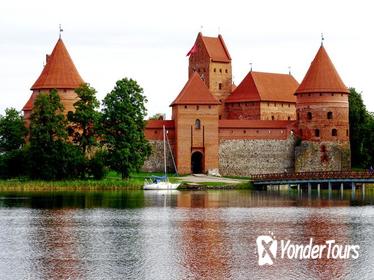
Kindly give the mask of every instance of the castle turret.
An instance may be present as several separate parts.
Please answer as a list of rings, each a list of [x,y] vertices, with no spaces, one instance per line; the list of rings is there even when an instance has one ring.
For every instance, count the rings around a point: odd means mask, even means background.
[[[196,71],[194,72],[180,93],[170,106],[172,107],[172,117],[175,123],[176,157],[176,162],[179,174],[198,173],[204,173],[210,170],[218,170],[218,107],[220,103],[214,98]]]
[[[328,55],[323,45],[321,45],[310,67],[295,94],[297,98],[296,104],[296,108],[301,146],[296,148],[295,171],[336,171],[350,169],[349,124],[349,109],[348,96],[349,92],[340,77]]]
[[[32,92],[31,96],[23,108],[25,118],[27,126],[29,126],[30,116],[36,96],[42,92],[48,92],[53,89],[56,89],[64,106],[64,113],[74,110],[73,104],[77,101],[77,96],[74,90],[80,86],[84,82],[77,70],[61,38],[59,38],[51,54],[46,56],[46,63],[39,77],[31,88]]]
[[[203,36],[201,32],[200,32],[197,37],[194,45],[189,53],[189,78],[191,78],[194,72],[198,73],[211,93],[221,104],[219,107],[219,115],[222,116],[224,107],[223,105],[225,100],[232,92],[232,74],[231,57],[228,51],[222,36],[218,34],[218,37],[209,37]]]

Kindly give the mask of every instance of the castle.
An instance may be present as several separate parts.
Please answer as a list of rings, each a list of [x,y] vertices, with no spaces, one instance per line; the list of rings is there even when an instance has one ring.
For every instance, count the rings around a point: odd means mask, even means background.
[[[144,171],[163,171],[163,126],[168,131],[167,135],[179,174],[214,172],[227,175],[247,176],[251,174],[280,172],[329,171],[350,170],[350,162],[348,90],[341,79],[322,44],[300,85],[291,74],[282,74],[255,72],[251,70],[238,86],[233,85],[231,57],[222,36],[214,37],[207,37],[199,33],[189,54],[188,80],[179,94],[171,104],[172,112],[172,120],[148,120],[144,134],[152,145],[153,153],[143,166]],[[66,113],[73,109],[72,105],[77,98],[74,90],[83,82],[61,39],[59,39],[40,76],[32,87],[33,93],[23,109],[26,121],[28,122],[34,99],[39,92],[53,89],[57,89],[65,108]],[[173,170],[173,162],[169,152],[167,161],[169,170]]]

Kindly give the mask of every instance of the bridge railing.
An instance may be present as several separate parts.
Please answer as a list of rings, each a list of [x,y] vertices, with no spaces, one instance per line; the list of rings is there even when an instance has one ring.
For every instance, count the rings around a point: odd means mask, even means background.
[[[374,178],[374,172],[356,171],[328,171],[322,172],[299,172],[291,173],[285,172],[281,173],[261,174],[256,174],[250,176],[253,181],[269,181],[284,180],[317,179],[358,179]]]

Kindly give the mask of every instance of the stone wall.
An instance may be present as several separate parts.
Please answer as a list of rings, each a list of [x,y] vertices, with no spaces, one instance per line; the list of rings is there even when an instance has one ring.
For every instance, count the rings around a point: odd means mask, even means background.
[[[292,173],[294,170],[294,145],[295,141],[292,135],[288,139],[284,140],[221,140],[219,148],[219,170],[221,175],[242,176],[248,176],[252,174],[261,174],[287,171]]]
[[[150,157],[146,160],[141,170],[145,172],[164,172],[164,156],[163,141],[157,140],[148,140],[151,145],[152,149],[152,153]],[[166,142],[166,147],[167,171],[171,173],[174,173],[175,171],[170,152]]]
[[[298,172],[325,171],[341,171],[350,169],[350,147],[349,142],[332,142],[328,141],[318,142],[307,141],[303,141],[300,145],[295,148],[295,171]]]

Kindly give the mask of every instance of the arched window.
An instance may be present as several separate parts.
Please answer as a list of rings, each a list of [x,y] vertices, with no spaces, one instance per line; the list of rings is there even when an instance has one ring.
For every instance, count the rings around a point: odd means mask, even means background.
[[[315,137],[320,137],[320,130],[319,129],[315,129]]]
[[[328,112],[327,115],[327,119],[333,119],[333,113],[332,112]]]
[[[270,117],[272,118],[270,119],[275,120],[275,117],[273,116]]]
[[[310,112],[307,113],[307,118],[308,120],[312,120],[312,113]]]
[[[337,129],[333,128],[335,129],[332,129],[332,136],[337,136]]]
[[[195,122],[195,129],[200,129],[201,125],[201,121],[198,119],[196,119]]]

